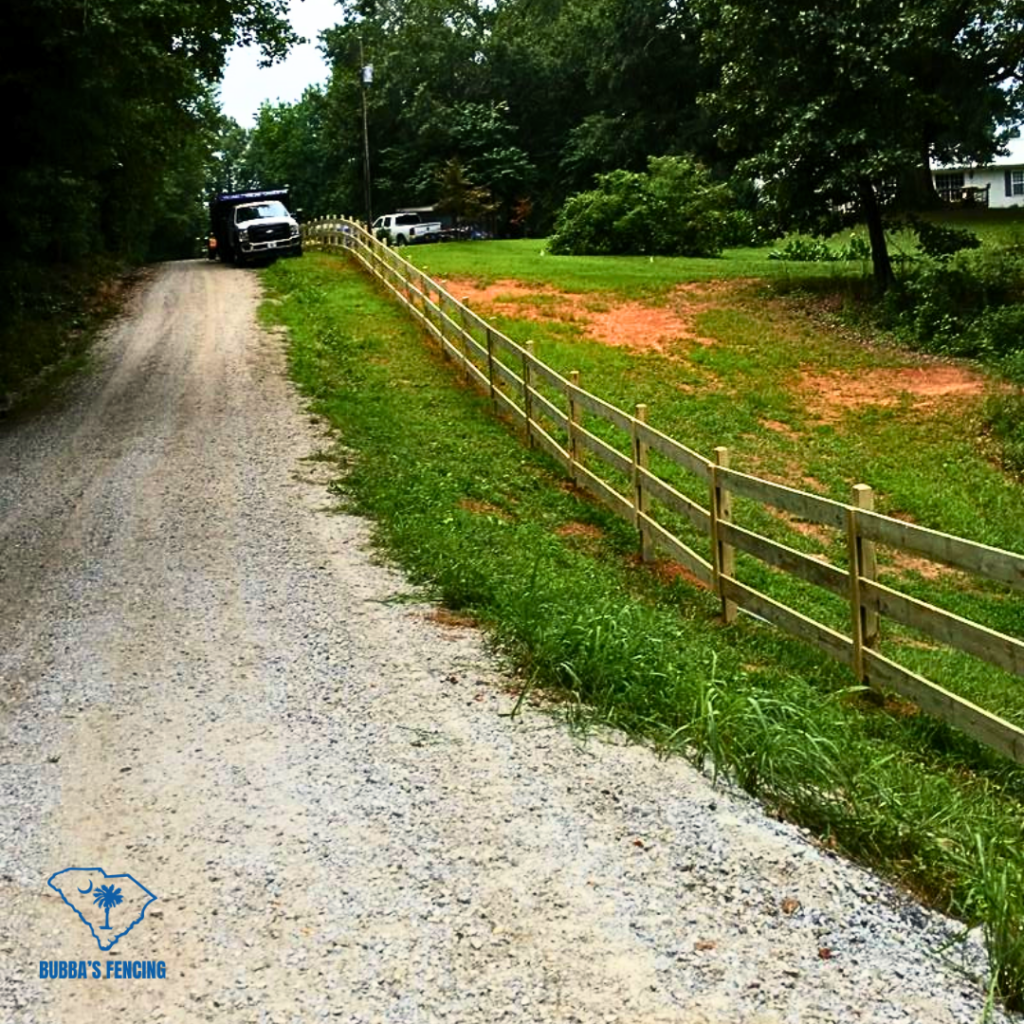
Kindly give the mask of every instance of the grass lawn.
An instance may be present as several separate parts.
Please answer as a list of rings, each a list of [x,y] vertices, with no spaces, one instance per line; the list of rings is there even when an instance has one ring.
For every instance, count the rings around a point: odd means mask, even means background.
[[[548,284],[563,290],[586,292],[613,292],[633,297],[654,298],[665,294],[681,281],[717,280],[724,278],[791,278],[796,266],[801,277],[822,278],[848,277],[861,271],[861,264],[818,263],[798,264],[767,260],[768,253],[776,246],[728,249],[719,259],[698,259],[663,257],[566,257],[549,255],[543,239],[521,239],[486,242],[461,242],[407,247],[404,255],[436,279],[468,272],[483,283],[512,278],[525,283]]]
[[[999,385],[975,367],[913,354],[881,339],[843,329],[824,298],[775,295],[771,281],[744,279],[726,287],[702,285],[707,261],[592,259],[527,255],[521,241],[415,248],[408,251],[417,264],[449,282],[454,293],[480,296],[473,304],[516,341],[534,340],[537,356],[563,373],[578,369],[584,387],[626,409],[645,403],[651,424],[707,456],[720,444],[730,448],[732,467],[845,502],[857,482],[873,486],[879,511],[1007,550],[1024,551],[1024,489],[991,462],[980,434],[980,407],[988,390]],[[1012,635],[1024,636],[1024,601],[1009,598],[1004,590],[881,547],[882,579],[928,601]],[[1024,726],[1024,688],[1020,681],[970,657],[939,650],[907,630],[889,628],[882,649],[905,665]],[[847,631],[846,604],[741,555],[740,578],[836,629]],[[789,545],[845,565],[845,537],[742,501],[737,504],[738,522]],[[659,468],[695,500],[706,498],[700,484],[666,465]],[[587,426],[626,453],[628,440],[614,428],[596,420]],[[604,267],[603,289],[581,292],[579,264],[595,275]],[[626,329],[609,345],[607,326],[619,314]],[[657,308],[647,310],[648,331],[636,296]],[[698,551],[708,545],[691,534]]]
[[[291,330],[293,373],[318,412],[339,428],[348,474],[342,486],[351,507],[376,519],[378,540],[430,593],[488,628],[526,689],[538,684],[558,692],[575,720],[608,722],[730,775],[774,810],[812,827],[823,842],[877,866],[933,902],[986,927],[1006,994],[1024,993],[1024,941],[1015,925],[1024,915],[1024,771],[897,700],[879,708],[866,701],[845,670],[803,645],[748,618],[723,628],[714,600],[664,563],[652,569],[637,562],[634,531],[574,491],[546,458],[523,448],[480,397],[461,386],[405,312],[342,257],[313,255],[281,262],[265,273],[269,288],[281,301],[266,310]],[[646,401],[653,424],[703,452],[726,443],[736,467],[845,500],[857,481],[874,484],[882,510],[1000,546],[1022,549],[1023,490],[988,463],[971,423],[986,382],[959,366],[949,371],[970,389],[924,394],[918,384],[946,373],[946,366],[838,327],[824,299],[776,295],[757,271],[774,276],[776,266],[748,251],[724,261],[588,259],[542,256],[537,242],[493,242],[412,248],[407,254],[430,274],[488,294],[473,303],[517,340],[534,339],[540,358],[563,370],[580,369],[586,387],[625,408]],[[884,572],[906,589],[1017,635],[1024,634],[1021,604],[1003,593],[883,552]],[[1019,681],[893,630],[885,643],[900,647],[900,660],[1023,723]],[[840,539],[739,502],[737,521],[841,564]],[[843,606],[752,563],[741,563],[740,578],[845,629]],[[658,315],[686,331],[652,345],[638,340],[645,317]],[[629,330],[609,341],[594,332],[625,316]]]

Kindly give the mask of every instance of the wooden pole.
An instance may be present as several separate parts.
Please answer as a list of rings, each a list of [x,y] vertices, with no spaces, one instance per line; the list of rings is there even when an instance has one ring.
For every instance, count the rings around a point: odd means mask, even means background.
[[[853,639],[854,675],[860,683],[866,680],[863,653],[864,647],[873,648],[877,645],[879,630],[879,616],[877,607],[865,603],[861,585],[861,580],[874,581],[877,575],[875,543],[860,537],[858,510],[872,511],[874,507],[874,494],[870,485],[858,484],[852,488],[851,505],[847,513],[847,539],[849,568],[851,619]]]
[[[654,550],[650,533],[640,516],[649,513],[650,498],[644,486],[640,470],[647,470],[649,466],[649,449],[647,444],[639,438],[637,423],[646,423],[648,408],[646,404],[636,404],[632,438],[634,505],[636,516],[636,525],[640,533],[641,549],[641,557],[644,562],[654,561]]]
[[[578,440],[577,429],[581,422],[581,410],[573,392],[570,390],[568,399],[569,405],[568,440],[571,475],[574,481],[578,478],[574,468],[582,463],[582,450]],[[579,387],[580,374],[578,370],[572,370],[569,374],[569,379],[572,385]]]
[[[497,400],[495,390],[494,355],[494,349],[493,332],[489,325],[486,329],[487,357],[487,368],[489,387],[489,392],[493,408],[497,413]]]
[[[528,447],[534,447],[534,442],[532,428],[531,373],[530,360],[533,356],[534,346],[533,341],[526,341],[522,361],[523,397],[525,418],[526,436]]]
[[[471,364],[471,348],[467,340],[471,335],[467,322],[466,313],[469,302],[469,297],[464,297],[459,308],[459,324],[461,328],[461,335],[462,345],[465,362],[465,369],[467,381],[471,380],[470,366]]]
[[[715,590],[721,600],[723,618],[726,623],[734,622],[737,614],[737,605],[724,597],[722,577],[733,577],[735,572],[735,551],[733,546],[722,541],[719,526],[719,522],[732,522],[732,497],[728,490],[720,485],[718,469],[729,467],[729,448],[720,445],[714,449],[714,464],[711,468],[711,519],[713,582]]]

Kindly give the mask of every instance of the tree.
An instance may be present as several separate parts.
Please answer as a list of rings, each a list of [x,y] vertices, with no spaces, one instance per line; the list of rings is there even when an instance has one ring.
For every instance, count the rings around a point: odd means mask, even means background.
[[[104,930],[109,930],[111,926],[109,924],[109,916],[110,910],[123,902],[123,899],[120,888],[116,888],[112,885],[104,885],[95,890],[93,902],[105,911],[105,924],[100,927]]]
[[[720,255],[724,243],[727,213],[734,203],[727,187],[713,182],[705,169],[689,157],[651,157],[646,174],[621,169],[597,176],[597,188],[571,196],[559,214],[549,248],[555,254],[590,255],[658,255],[712,257]]]
[[[137,258],[145,256],[149,237],[162,212],[168,180],[195,163],[196,147],[211,142],[209,88],[221,76],[227,49],[236,43],[259,43],[268,62],[281,57],[296,37],[285,19],[288,0],[156,0],[137,4],[106,0],[7,0],[0,9],[0,101],[5,112],[5,157],[0,173],[0,188],[7,199],[0,210],[0,242],[6,262],[17,260],[63,261],[101,251]]]
[[[487,189],[479,187],[467,178],[461,163],[457,157],[452,157],[437,173],[437,181],[438,195],[437,208],[440,212],[450,214],[458,225],[466,221],[476,221],[493,212],[496,207],[493,197]]]
[[[781,229],[794,226],[823,233],[833,229],[842,215],[863,217],[869,227],[875,282],[882,291],[893,280],[882,213],[899,180],[910,168],[927,169],[929,159],[987,160],[996,152],[1008,126],[1022,114],[1020,79],[1024,34],[1017,5],[993,0],[854,0],[780,0],[766,5],[762,0],[691,0],[701,27],[705,58],[718,68],[717,79],[704,101],[718,122],[718,143],[736,158],[742,171],[762,181],[761,202]]]
[[[240,161],[241,176],[246,183],[253,186],[274,187],[289,186],[294,207],[306,211],[332,212],[353,209],[345,201],[339,202],[339,183],[345,176],[345,149],[330,127],[327,99],[320,87],[314,86],[306,89],[299,101],[293,104],[263,104],[258,113],[256,125],[248,135],[246,149]]]

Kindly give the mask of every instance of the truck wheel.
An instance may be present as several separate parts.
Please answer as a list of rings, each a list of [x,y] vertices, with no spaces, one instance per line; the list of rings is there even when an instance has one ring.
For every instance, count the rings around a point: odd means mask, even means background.
[[[404,235],[398,234],[395,239],[395,246],[399,247],[403,246],[407,244],[407,240]]]

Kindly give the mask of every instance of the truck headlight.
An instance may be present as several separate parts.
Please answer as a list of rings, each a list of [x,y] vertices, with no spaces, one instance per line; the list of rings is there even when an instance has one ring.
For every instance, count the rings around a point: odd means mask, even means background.
[[[290,228],[291,237],[297,237],[300,233],[300,229],[298,225],[293,223]]]
[[[242,228],[239,232],[239,237],[241,241],[248,241],[249,229],[247,228]]]

